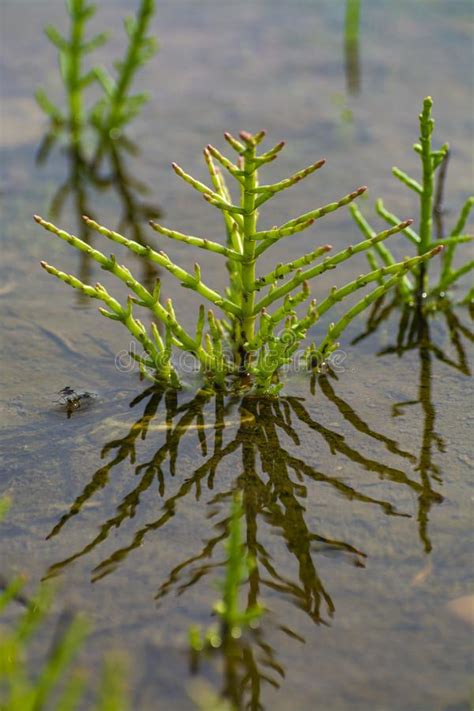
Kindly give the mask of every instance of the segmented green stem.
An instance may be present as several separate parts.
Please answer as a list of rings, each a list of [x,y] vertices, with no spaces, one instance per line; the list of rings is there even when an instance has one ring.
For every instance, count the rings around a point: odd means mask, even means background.
[[[354,203],[349,206],[349,210],[360,230],[368,239],[372,239],[375,237],[376,233],[369,224],[362,214],[357,205]],[[388,266],[395,264],[396,260],[389,248],[385,245],[381,243],[374,244],[374,250],[379,256],[384,264]],[[406,298],[411,293],[412,285],[407,275],[405,275],[400,281],[399,286],[400,290]]]
[[[422,184],[419,233],[420,238],[419,253],[423,254],[429,250],[432,242],[432,222],[433,200],[434,175],[431,146],[431,137],[434,127],[434,121],[431,117],[432,100],[431,97],[426,97],[423,103],[423,110],[420,116],[420,141],[422,149],[421,155],[422,165]]]
[[[246,149],[243,155],[243,163],[244,179],[242,205],[244,210],[243,233],[243,254],[244,260],[242,264],[242,327],[240,335],[242,342],[237,345],[238,349],[243,346],[245,342],[253,339],[255,322],[254,303],[255,263],[255,242],[249,237],[256,232],[257,216],[255,190],[258,184],[257,172],[254,168],[256,153],[256,147],[251,138],[247,138],[246,134],[241,134],[246,144]]]
[[[451,279],[452,267],[457,244],[448,247],[443,255],[441,276],[438,286],[438,290],[443,291],[453,282]],[[467,199],[462,207],[457,221],[451,233],[451,237],[456,237],[460,235],[468,220],[471,211],[474,206],[474,196],[472,196]]]
[[[396,263],[373,270],[366,274],[361,275],[341,288],[334,288],[326,298],[321,302],[317,308],[319,318],[325,313],[336,303],[344,299],[359,289],[364,287],[371,282],[378,281],[389,275],[403,278],[404,275],[422,262],[427,260],[423,255],[406,259],[401,262]],[[428,253],[430,259],[442,250],[442,246],[438,246]]]

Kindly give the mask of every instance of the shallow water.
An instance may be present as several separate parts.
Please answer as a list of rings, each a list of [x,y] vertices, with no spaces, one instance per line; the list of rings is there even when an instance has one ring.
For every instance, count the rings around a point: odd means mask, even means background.
[[[39,30],[51,21],[62,24],[63,2],[15,2],[2,2],[3,102],[0,138],[2,146],[2,415],[0,492],[14,501],[7,521],[1,524],[0,574],[6,578],[25,570],[32,591],[42,577],[54,577],[59,586],[55,609],[84,609],[95,625],[85,661],[92,669],[105,649],[121,648],[130,656],[133,709],[191,709],[190,687],[201,676],[242,704],[252,698],[249,708],[300,709],[403,711],[468,709],[471,691],[472,629],[453,614],[448,603],[469,593],[472,563],[472,525],[470,375],[472,327],[465,308],[431,318],[427,333],[402,354],[395,351],[400,314],[395,312],[356,347],[350,344],[366,327],[362,318],[340,344],[346,356],[337,379],[328,374],[312,384],[302,372],[290,376],[281,404],[213,398],[188,386],[176,399],[140,382],[137,373],[118,371],[113,358],[129,344],[115,324],[98,318],[96,308],[39,270],[40,258],[96,281],[105,275],[32,223],[31,213],[50,214],[51,200],[74,170],[63,151],[56,149],[44,164],[34,162],[46,125],[31,96],[40,83],[60,97],[54,54]],[[362,2],[359,93],[350,93],[344,71],[343,2],[160,1],[155,26],[161,48],[138,82],[152,94],[150,102],[134,125],[133,137],[143,152],[122,167],[149,185],[149,212],[164,212],[164,223],[220,239],[219,216],[178,182],[168,165],[173,160],[204,179],[201,150],[209,141],[222,147],[222,130],[267,128],[271,141],[288,140],[286,150],[268,170],[269,177],[281,177],[322,156],[329,160],[325,170],[272,203],[271,225],[367,183],[371,188],[366,213],[379,194],[403,218],[415,207],[408,192],[391,177],[390,167],[418,170],[411,146],[417,136],[417,116],[423,96],[432,94],[439,143],[449,140],[452,148],[446,202],[448,223],[470,192],[473,162],[472,5],[468,2]],[[232,490],[243,489],[247,541],[258,562],[244,593],[257,596],[269,611],[258,630],[238,641],[233,655],[200,660],[198,674],[191,674],[186,630],[193,623],[208,626],[225,555],[222,543]],[[65,227],[76,228],[79,209],[114,227],[124,209],[123,192],[84,185],[69,194],[57,220]],[[303,252],[318,238],[339,248],[358,239],[357,231],[342,210],[298,238]],[[102,53],[107,63],[120,52],[120,22],[131,3],[102,1],[97,24],[109,25],[115,38]],[[194,321],[195,300],[165,276],[162,289],[173,297],[186,326]],[[68,417],[56,394],[66,385],[98,395]],[[363,258],[321,279],[321,292],[366,269]],[[192,267],[195,252],[173,242],[167,252],[185,267]],[[224,284],[225,271],[198,255],[217,288]],[[288,241],[277,248],[271,260],[282,261],[291,253]],[[144,225],[142,234],[155,245],[159,241]],[[149,279],[139,261],[132,267]]]

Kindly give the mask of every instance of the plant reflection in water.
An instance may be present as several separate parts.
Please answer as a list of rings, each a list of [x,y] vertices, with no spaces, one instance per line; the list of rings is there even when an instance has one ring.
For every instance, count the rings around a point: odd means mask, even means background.
[[[423,426],[419,453],[416,460],[415,470],[419,473],[422,489],[418,495],[418,517],[420,537],[427,553],[433,548],[428,533],[428,520],[431,504],[439,499],[433,487],[442,483],[440,467],[434,462],[434,452],[445,453],[446,447],[444,439],[435,429],[436,413],[432,389],[433,381],[433,359],[466,376],[471,374],[466,352],[466,344],[474,342],[474,332],[464,324],[459,316],[452,307],[447,306],[436,314],[424,313],[422,309],[406,307],[400,313],[397,299],[385,304],[383,299],[374,305],[368,318],[364,332],[355,338],[353,343],[360,342],[378,330],[383,324],[387,324],[392,316],[399,317],[398,324],[395,329],[397,334],[395,343],[384,348],[377,354],[381,356],[395,354],[400,358],[409,351],[418,351],[420,365],[419,372],[418,395],[415,399],[395,403],[392,407],[392,417],[403,416],[407,407],[417,406],[421,408]],[[444,321],[449,337],[449,349],[456,355],[450,356],[437,344],[432,336],[431,321],[435,319],[438,323]]]
[[[56,574],[77,558],[85,555],[107,539],[110,532],[135,515],[142,496],[157,481],[160,496],[164,498],[166,491],[166,461],[172,478],[176,475],[179,446],[184,435],[195,432],[204,462],[182,481],[174,495],[164,500],[159,517],[137,531],[129,545],[119,549],[94,569],[93,580],[97,580],[110,573],[153,531],[159,530],[176,514],[179,501],[192,493],[199,499],[204,485],[213,490],[218,466],[230,455],[241,451],[241,471],[229,491],[221,492],[210,503],[228,499],[236,488],[242,491],[246,522],[250,553],[266,565],[269,559],[259,548],[257,532],[259,516],[279,530],[299,564],[300,586],[286,583],[275,570],[269,571],[275,585],[281,585],[316,621],[320,621],[321,599],[331,613],[332,605],[317,575],[310,548],[314,542],[351,553],[359,565],[364,557],[361,552],[344,542],[325,538],[308,530],[302,501],[307,495],[305,482],[321,482],[329,485],[345,498],[379,507],[388,515],[407,516],[386,500],[373,498],[344,482],[342,478],[319,471],[287,449],[280,439],[291,440],[296,448],[300,441],[299,428],[305,427],[321,436],[333,454],[341,454],[379,477],[408,487],[420,495],[424,487],[403,470],[367,457],[347,442],[345,436],[328,428],[311,417],[301,398],[285,397],[275,400],[252,397],[228,398],[203,389],[187,402],[179,402],[177,393],[151,386],[131,403],[133,407],[146,400],[144,411],[125,436],[107,443],[102,450],[102,456],[116,452],[109,462],[98,469],[82,492],[49,534],[48,539],[58,535],[67,522],[80,512],[85,503],[109,483],[111,469],[129,458],[139,482],[118,505],[115,515],[101,525],[97,536],[79,552],[49,568],[48,577]],[[417,462],[415,456],[399,447],[396,441],[372,429],[336,394],[327,376],[320,376],[321,394],[331,400],[350,423],[367,436],[383,443],[386,449],[410,464]],[[150,431],[163,431],[164,441],[151,458],[144,462],[136,464],[137,439],[145,439]],[[237,433],[229,442],[224,442],[228,414],[236,408],[238,413]],[[208,552],[225,536],[225,531],[205,546]],[[205,420],[213,400],[213,422]],[[214,433],[212,451],[209,455],[210,432]],[[434,501],[441,501],[442,497],[432,491]],[[178,574],[176,570],[171,576],[170,585]],[[202,552],[197,559],[206,558],[206,553]],[[160,405],[164,406],[165,414],[160,413]],[[180,569],[190,564],[185,562]]]
[[[366,486],[348,484],[343,475],[322,472],[297,454],[303,437],[311,436],[312,449],[320,437],[332,454],[345,458],[372,475],[415,493],[418,503],[418,532],[426,552],[432,550],[427,528],[429,509],[443,498],[436,488],[442,477],[430,458],[433,441],[441,448],[442,439],[434,431],[434,409],[429,395],[430,361],[423,350],[423,381],[420,398],[426,416],[421,459],[403,448],[393,439],[370,427],[335,391],[333,374],[320,375],[312,385],[326,412],[333,405],[357,435],[379,444],[401,464],[399,468],[370,457],[347,441],[349,437],[316,420],[304,398],[286,396],[276,400],[253,397],[232,397],[202,389],[192,397],[151,385],[129,404],[132,408],[145,405],[142,413],[124,436],[112,440],[103,447],[101,455],[110,459],[94,473],[84,489],[47,537],[57,537],[65,526],[96,495],[106,487],[112,487],[111,471],[129,460],[138,481],[117,506],[113,515],[100,524],[98,532],[83,548],[48,568],[47,579],[63,572],[71,563],[99,548],[123,523],[135,517],[147,491],[163,500],[157,518],[139,524],[128,543],[117,548],[92,570],[93,583],[112,573],[138,547],[180,514],[180,503],[187,497],[201,499],[206,488],[208,493],[209,519],[214,522],[210,533],[193,555],[177,563],[161,582],[155,596],[160,603],[169,594],[180,595],[209,576],[213,579],[226,564],[219,556],[227,536],[232,498],[236,491],[241,492],[246,551],[255,562],[245,583],[246,609],[276,596],[298,607],[316,624],[328,624],[335,611],[331,594],[317,569],[317,555],[332,555],[364,568],[366,554],[351,542],[314,530],[314,516],[305,504],[309,487],[328,486],[346,500],[380,509],[385,515],[411,518],[411,514],[397,509],[388,498],[368,496]],[[258,709],[262,681],[277,687],[284,673],[264,635],[269,624],[286,635],[304,642],[299,633],[278,621],[270,611],[260,629],[246,631],[240,638],[223,639],[219,650],[192,651],[192,669],[199,667],[208,654],[222,654],[226,695],[239,708],[245,698],[251,699],[248,708]],[[184,468],[177,459],[184,437],[196,437],[202,460],[186,478],[179,477],[183,468],[189,472],[189,459]],[[295,566],[281,566],[268,546],[268,530],[279,535]],[[139,461],[138,442],[155,437],[162,443],[145,461]],[[174,493],[166,495],[171,485]]]

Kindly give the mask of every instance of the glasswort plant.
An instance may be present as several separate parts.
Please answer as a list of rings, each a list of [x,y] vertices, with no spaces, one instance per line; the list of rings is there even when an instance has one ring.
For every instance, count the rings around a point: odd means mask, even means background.
[[[237,139],[226,132],[225,139],[239,156],[235,164],[209,144],[203,153],[210,174],[212,188],[198,181],[174,163],[176,173],[202,195],[207,202],[222,212],[226,230],[225,244],[182,233],[152,222],[153,229],[164,236],[225,257],[230,282],[223,295],[203,282],[200,266],[196,264],[192,274],[173,262],[167,254],[129,239],[84,216],[87,225],[109,239],[167,270],[185,287],[191,289],[219,309],[223,316],[216,315],[212,308],[207,311],[207,332],[204,333],[206,316],[204,306],[200,306],[195,334],[191,334],[179,323],[170,298],[164,307],[160,301],[160,283],[158,279],[153,290],[146,289],[125,266],[119,265],[114,255],[109,257],[80,239],[38,216],[34,219],[46,229],[96,261],[132,291],[125,305],[121,305],[101,284],[90,286],[42,261],[44,269],[69,285],[104,303],[109,309],[99,309],[104,316],[122,322],[144,349],[145,356],[134,356],[143,371],[153,371],[155,378],[174,386],[180,381],[171,360],[173,347],[191,353],[198,361],[203,372],[218,386],[223,386],[228,375],[251,375],[257,392],[276,393],[281,387],[277,373],[289,363],[312,326],[332,307],[369,283],[379,282],[377,287],[344,313],[307,351],[310,366],[320,365],[338,346],[337,340],[353,318],[403,279],[409,271],[441,250],[439,246],[410,259],[377,267],[339,288],[334,287],[318,305],[314,299],[301,317],[294,308],[310,298],[309,281],[361,252],[371,248],[393,235],[409,228],[411,220],[401,222],[319,261],[331,249],[331,245],[323,245],[262,275],[256,273],[258,258],[277,242],[309,228],[315,221],[353,201],[367,189],[361,187],[338,200],[312,210],[271,229],[258,230],[259,208],[278,193],[294,185],[322,167],[326,161],[321,160],[274,184],[259,184],[259,168],[275,159],[283,147],[284,141],[258,156],[257,148],[266,134],[262,131],[254,135],[242,131]],[[165,330],[163,335],[153,322],[150,334],[132,311],[135,304],[148,309]],[[239,184],[240,200],[234,203],[217,160]],[[227,344],[233,356],[229,358],[224,349]]]
[[[431,114],[433,101],[431,97],[425,97],[423,104],[423,110],[419,116],[420,132],[419,143],[414,144],[413,148],[420,157],[422,169],[422,179],[420,183],[395,166],[392,170],[393,175],[419,196],[419,214],[418,231],[407,225],[402,231],[405,236],[415,246],[419,257],[439,245],[446,247],[442,259],[441,273],[435,286],[430,286],[425,262],[418,262],[410,268],[411,274],[403,277],[397,286],[401,297],[404,301],[413,301],[416,296],[428,296],[441,297],[463,276],[474,269],[474,260],[468,261],[457,268],[453,267],[454,254],[459,244],[472,241],[474,236],[463,234],[470,213],[474,205],[474,195],[467,198],[448,237],[437,239],[433,236],[433,214],[435,210],[435,175],[447,159],[449,146],[446,142],[438,151],[432,149],[432,136],[435,124]],[[378,244],[367,254],[371,266],[375,268],[379,262],[388,266],[395,263],[395,257],[385,245]],[[370,238],[374,236],[375,232],[363,216],[357,206],[353,204],[349,208],[356,223],[365,237]],[[399,223],[398,218],[386,209],[381,199],[374,204],[377,214],[391,226]],[[474,297],[474,287],[469,292],[465,300],[470,302]]]

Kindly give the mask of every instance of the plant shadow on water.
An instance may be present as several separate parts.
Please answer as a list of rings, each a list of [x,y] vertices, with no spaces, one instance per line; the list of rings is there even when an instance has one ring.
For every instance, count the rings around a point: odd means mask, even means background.
[[[441,471],[433,461],[433,446],[444,452],[443,440],[435,430],[435,412],[431,389],[431,353],[452,364],[430,340],[426,320],[417,332],[413,324],[406,344],[385,350],[401,354],[404,348],[419,348],[421,363],[419,399],[394,405],[393,416],[407,406],[419,403],[425,416],[419,455],[405,450],[393,439],[372,428],[355,410],[337,394],[334,384],[336,376],[330,372],[313,379],[310,387],[326,411],[334,406],[355,434],[379,444],[401,464],[393,467],[376,458],[365,455],[344,436],[316,419],[304,398],[288,396],[275,400],[254,397],[228,397],[203,389],[192,397],[154,386],[147,388],[129,404],[133,408],[142,406],[144,410],[124,436],[110,440],[102,447],[101,458],[110,458],[94,475],[48,535],[49,540],[60,535],[64,527],[102,490],[115,487],[111,475],[115,467],[129,460],[138,483],[119,503],[113,515],[99,525],[99,532],[84,547],[48,568],[46,579],[62,574],[72,563],[96,550],[127,521],[137,517],[146,492],[161,499],[160,515],[145,524],[140,523],[127,544],[120,546],[93,568],[91,579],[94,583],[113,573],[149,537],[159,532],[166,535],[167,524],[179,514],[179,504],[190,496],[200,507],[206,488],[212,532],[193,554],[180,561],[161,579],[154,599],[161,604],[168,595],[182,595],[196,584],[213,577],[226,565],[217,555],[228,534],[230,503],[235,492],[241,492],[246,549],[255,563],[245,585],[245,607],[250,610],[260,599],[268,611],[275,596],[304,612],[313,623],[328,625],[336,610],[330,590],[318,571],[317,557],[321,555],[365,568],[366,554],[345,537],[326,536],[314,528],[314,517],[305,505],[309,487],[329,487],[343,499],[379,509],[387,516],[412,518],[412,514],[396,506],[387,498],[368,496],[364,488],[346,484],[344,477],[322,472],[298,456],[303,437],[321,438],[333,455],[342,456],[375,477],[416,496],[418,536],[426,554],[432,550],[427,523],[431,507],[443,501]],[[190,651],[191,672],[200,670],[209,655],[222,657],[222,693],[238,708],[261,709],[261,685],[278,687],[286,672],[277,659],[275,650],[264,639],[268,625],[304,644],[303,636],[270,612],[260,629],[250,630],[238,639],[225,638],[218,650]],[[203,461],[180,481],[180,470],[189,471],[189,463],[184,466],[177,460],[185,436],[195,437]],[[139,461],[138,443],[160,437],[162,444],[144,461]],[[276,560],[268,530],[284,542],[286,561],[284,568]],[[460,358],[454,365],[463,373],[467,372],[463,346],[451,330]],[[227,476],[219,482],[218,472],[227,459]],[[463,327],[463,333],[472,339],[472,334]],[[405,344],[406,326],[400,337]],[[287,572],[293,567],[296,578]],[[171,484],[175,490],[167,496]]]

